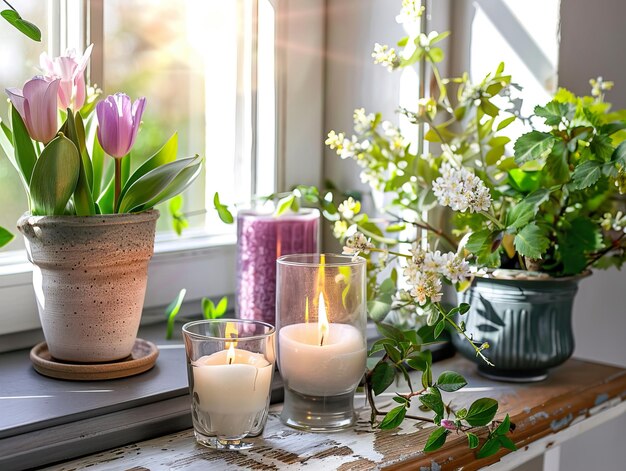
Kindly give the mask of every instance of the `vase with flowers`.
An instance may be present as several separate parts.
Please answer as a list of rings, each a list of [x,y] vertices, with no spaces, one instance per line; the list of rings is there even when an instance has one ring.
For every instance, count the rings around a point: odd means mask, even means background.
[[[84,73],[91,51],[91,45],[81,56],[70,50],[60,57],[41,56],[42,74],[27,81],[21,89],[9,88],[6,92],[11,102],[10,123],[0,122],[0,146],[15,168],[27,194],[30,210],[18,220],[18,227],[25,238],[28,256],[33,265],[33,281],[42,325],[50,355],[59,360],[90,363],[120,360],[129,355],[135,341],[145,294],[148,262],[152,256],[156,223],[159,214],[154,206],[181,193],[199,174],[203,160],[200,156],[177,159],[177,137],[176,133],[153,155],[142,159],[131,152],[139,131],[146,103],[145,97],[134,100],[120,92],[99,101],[99,92],[85,83]]]

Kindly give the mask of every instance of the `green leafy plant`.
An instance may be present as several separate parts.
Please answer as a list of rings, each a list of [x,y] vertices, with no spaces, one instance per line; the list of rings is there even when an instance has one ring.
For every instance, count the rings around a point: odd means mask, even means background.
[[[165,314],[167,321],[166,339],[170,340],[173,336],[176,317],[181,309],[186,293],[186,289],[181,289],[171,303],[166,307]],[[201,301],[202,317],[207,320],[220,318],[227,312],[228,306],[228,297],[222,297],[217,304],[208,298],[204,297]]]

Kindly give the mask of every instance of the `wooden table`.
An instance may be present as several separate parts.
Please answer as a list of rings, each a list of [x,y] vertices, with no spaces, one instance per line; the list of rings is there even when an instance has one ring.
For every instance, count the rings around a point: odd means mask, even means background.
[[[197,445],[190,430],[139,443],[54,466],[48,469],[62,470],[87,469],[93,470],[126,469],[154,471],[164,469],[188,470],[199,469],[300,470],[333,470],[407,469],[426,470],[480,469],[487,466],[489,470],[507,470],[544,453],[551,470],[558,469],[559,444],[626,411],[626,369],[572,359],[553,371],[545,382],[531,384],[496,383],[476,375],[474,365],[463,359],[457,357],[433,365],[436,373],[445,370],[458,371],[468,379],[468,387],[452,395],[444,394],[444,402],[453,398],[453,406],[466,406],[479,397],[493,397],[500,402],[499,419],[508,413],[516,427],[511,436],[519,448],[517,452],[502,450],[495,456],[476,461],[473,450],[467,449],[465,435],[451,436],[443,449],[425,455],[422,450],[433,425],[423,422],[406,421],[400,428],[390,431],[371,429],[368,420],[369,414],[362,395],[356,398],[359,418],[355,429],[331,434],[313,434],[290,429],[279,422],[280,405],[273,406],[263,436],[254,440],[256,445],[245,453],[217,452]],[[392,407],[391,393],[379,398],[380,408]],[[487,429],[478,434],[483,439]]]

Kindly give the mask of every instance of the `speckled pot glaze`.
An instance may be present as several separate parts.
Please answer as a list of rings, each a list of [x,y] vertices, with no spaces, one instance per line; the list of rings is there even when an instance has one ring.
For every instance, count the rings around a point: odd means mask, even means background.
[[[153,210],[141,213],[92,216],[88,217],[66,216],[32,216],[25,213],[18,222],[18,229],[24,234],[28,256],[33,265],[33,282],[42,326],[51,356],[60,360],[91,363],[119,360],[130,354],[136,337],[145,295],[148,264],[153,252],[156,222],[160,212]]]

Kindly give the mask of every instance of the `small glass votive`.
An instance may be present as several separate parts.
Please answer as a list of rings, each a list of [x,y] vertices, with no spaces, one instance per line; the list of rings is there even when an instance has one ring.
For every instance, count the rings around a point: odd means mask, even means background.
[[[296,254],[280,257],[277,261],[277,305],[278,359],[279,369],[285,386],[284,403],[281,419],[286,425],[309,431],[336,431],[352,426],[356,419],[353,406],[354,393],[364,374],[366,363],[366,263],[364,258],[325,254]]]
[[[267,419],[275,360],[275,330],[273,326],[259,321],[217,319],[189,322],[182,327],[187,359],[188,379],[192,401],[191,408],[195,436],[198,443],[212,448],[224,450],[240,450],[252,447],[252,443],[244,441],[244,437],[260,435]]]

